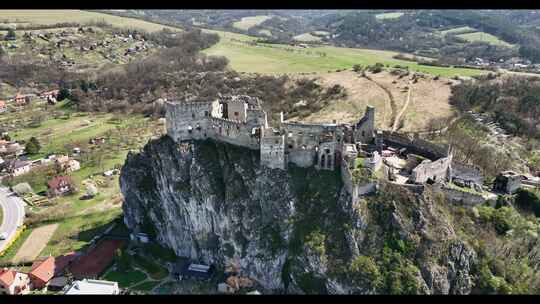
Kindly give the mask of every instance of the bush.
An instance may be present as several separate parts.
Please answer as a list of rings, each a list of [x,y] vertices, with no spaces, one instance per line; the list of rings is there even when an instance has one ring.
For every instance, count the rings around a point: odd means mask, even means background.
[[[352,262],[350,266],[350,271],[352,278],[353,282],[361,286],[367,286],[368,288],[376,290],[382,286],[383,280],[378,266],[373,258],[368,256],[357,256]]]
[[[516,195],[515,202],[517,206],[525,210],[529,211],[534,212],[534,213],[536,217],[540,217],[540,199],[535,193],[528,191],[524,189],[519,189],[516,193]]]

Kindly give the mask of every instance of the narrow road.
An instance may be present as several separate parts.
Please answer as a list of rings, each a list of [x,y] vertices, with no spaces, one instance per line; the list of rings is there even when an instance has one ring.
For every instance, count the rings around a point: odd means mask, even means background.
[[[393,126],[392,128],[392,132],[396,132],[399,126],[399,122],[400,122],[402,116],[406,110],[410,102],[410,100],[412,89],[411,83],[409,81],[409,88],[407,98],[405,103],[401,110],[397,115],[394,120]]]
[[[5,187],[0,187],[0,207],[3,211],[3,221],[0,225],[0,234],[6,233],[7,237],[6,240],[0,240],[0,250],[1,252],[4,248],[15,235],[16,232],[19,227],[22,226],[25,215],[24,207],[25,203],[20,198],[10,191]]]
[[[397,106],[392,93],[387,87],[376,81],[367,75],[363,75],[365,76],[360,76],[367,79],[372,82],[384,91],[387,95],[389,99],[391,108],[391,113],[390,126],[395,121],[397,109]],[[385,110],[385,114],[386,116],[386,112]]]

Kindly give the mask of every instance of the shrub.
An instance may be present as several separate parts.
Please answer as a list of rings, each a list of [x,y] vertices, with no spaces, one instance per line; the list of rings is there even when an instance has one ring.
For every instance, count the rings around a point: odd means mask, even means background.
[[[529,211],[534,212],[535,216],[540,217],[540,199],[535,193],[528,191],[524,189],[519,189],[516,193],[515,202],[517,206],[525,210]]]
[[[371,289],[377,289],[381,287],[383,282],[382,276],[380,272],[379,268],[373,258],[368,256],[357,256],[351,263],[350,267],[350,271],[352,278],[353,282],[361,286],[366,286]]]

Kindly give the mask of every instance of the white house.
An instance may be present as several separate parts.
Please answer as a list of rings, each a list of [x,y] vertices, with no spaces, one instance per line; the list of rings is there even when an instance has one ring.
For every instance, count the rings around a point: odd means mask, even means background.
[[[118,283],[116,282],[102,280],[82,279],[84,280],[74,281],[65,294],[68,295],[115,295],[119,294],[119,290]]]
[[[0,270],[0,295],[12,295],[27,294],[30,290],[30,280],[28,275],[24,273],[15,271],[4,268]]]
[[[31,162],[26,161],[14,160],[8,167],[8,172],[14,177],[22,175],[31,171]]]

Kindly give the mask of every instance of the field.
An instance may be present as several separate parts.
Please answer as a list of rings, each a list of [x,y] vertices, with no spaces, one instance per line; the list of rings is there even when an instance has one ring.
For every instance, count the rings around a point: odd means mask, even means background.
[[[350,48],[342,48],[330,46],[318,46],[306,49],[276,44],[248,44],[256,39],[246,35],[210,30],[204,31],[217,33],[221,38],[219,43],[204,51],[208,55],[226,56],[229,60],[231,68],[241,72],[276,74],[295,73],[327,72],[339,69],[350,69],[354,64],[371,65],[379,62],[389,66],[397,65],[408,66],[411,70],[448,77],[459,75],[464,76],[471,76],[483,73],[483,71],[473,69],[455,68],[450,68],[420,65],[415,62],[400,60],[391,57],[398,53],[390,51]],[[324,53],[324,56],[318,55]]]
[[[251,27],[256,26],[267,20],[271,18],[271,16],[267,16],[261,15],[260,16],[256,16],[244,17],[239,21],[233,23],[233,27],[246,31],[250,29]]]
[[[12,23],[26,23],[46,25],[59,23],[62,22],[70,22],[83,23],[93,21],[105,21],[117,27],[126,28],[136,28],[152,32],[167,28],[173,30],[178,30],[177,28],[165,26],[133,18],[131,18],[116,16],[94,12],[75,10],[0,10],[0,21],[4,21],[8,20]]]
[[[27,262],[31,262],[37,258],[40,253],[46,245],[58,227],[58,224],[53,224],[49,225],[45,225],[35,229],[32,232],[23,244],[13,259],[13,263]]]
[[[459,37],[471,42],[476,41],[486,42],[495,45],[503,46],[508,47],[513,47],[513,45],[506,42],[491,34],[482,32],[473,32],[471,33],[460,34],[456,36]]]
[[[404,13],[400,12],[393,12],[391,13],[386,13],[378,14],[375,16],[376,18],[381,20],[386,19],[393,19],[401,17]]]
[[[376,127],[388,130],[393,123],[392,117],[402,110],[403,127],[401,131],[424,131],[430,118],[447,118],[452,115],[452,110],[448,102],[450,91],[449,80],[441,78],[437,80],[429,79],[419,79],[417,83],[411,84],[408,78],[399,78],[387,72],[367,75],[372,79],[367,79],[352,71],[344,71],[336,73],[324,73],[313,75],[319,84],[328,87],[338,84],[344,86],[347,90],[348,94],[346,98],[335,101],[318,112],[313,113],[301,120],[311,122],[329,122],[335,120],[342,122],[353,123],[363,116],[367,105],[375,106],[377,111],[375,121]],[[404,87],[412,87],[410,103],[405,109],[407,93]],[[390,98],[381,85],[390,91],[394,100],[396,111],[392,109]]]
[[[452,34],[460,34],[469,32],[473,32],[477,31],[473,28],[466,26],[462,26],[464,27],[460,27],[442,31],[439,32],[443,35]]]
[[[321,41],[321,37],[315,36],[310,33],[303,33],[305,34],[298,35],[294,37],[293,38],[298,41],[313,42]]]

